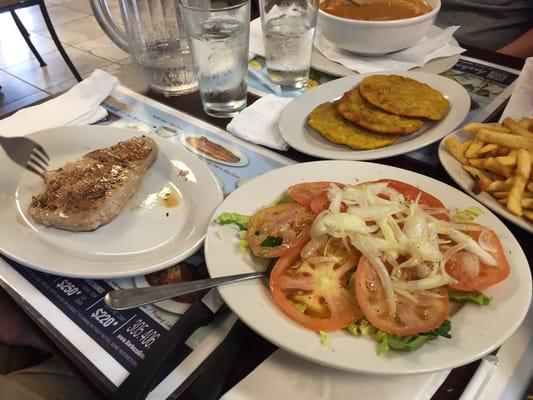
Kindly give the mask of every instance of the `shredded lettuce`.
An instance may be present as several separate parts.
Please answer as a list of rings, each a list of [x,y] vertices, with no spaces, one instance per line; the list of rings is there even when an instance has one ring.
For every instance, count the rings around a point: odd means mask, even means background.
[[[448,294],[450,299],[463,302],[470,302],[478,305],[483,306],[489,305],[491,301],[491,297],[488,296],[480,292],[476,291],[467,292],[459,291],[452,289],[448,288]]]
[[[274,236],[267,236],[267,238],[261,242],[260,246],[263,247],[276,247],[281,245],[283,241],[284,240],[280,237]]]
[[[248,241],[246,237],[244,237],[239,240],[239,247],[240,251],[244,253],[245,252],[248,250]]]
[[[232,224],[237,225],[240,230],[246,230],[250,217],[250,216],[240,214],[236,213],[232,213],[224,212],[217,217],[214,222],[221,225]]]
[[[329,336],[326,332],[322,331],[319,331],[320,341],[321,339],[321,344],[325,346],[329,346]]]
[[[478,217],[483,214],[483,212],[479,207],[475,206],[471,206],[463,210],[457,211],[452,217],[455,222],[463,222],[472,221]]]
[[[429,341],[433,340],[440,336],[447,338],[451,338],[450,332],[451,328],[451,322],[448,318],[441,326],[430,332],[421,334],[403,337],[398,336],[381,331],[378,331],[375,337],[378,344],[377,352],[381,356],[391,349],[401,351],[416,351]]]
[[[345,328],[351,335],[356,336],[367,336],[374,331],[374,327],[364,318],[361,318],[360,320],[356,322],[349,325]]]

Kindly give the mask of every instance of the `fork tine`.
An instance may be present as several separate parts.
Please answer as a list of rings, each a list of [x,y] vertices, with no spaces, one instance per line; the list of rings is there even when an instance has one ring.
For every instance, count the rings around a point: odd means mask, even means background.
[[[35,157],[35,158],[43,163],[44,163],[44,165],[48,166],[48,160],[45,158],[38,152],[37,152],[35,148],[30,157]]]
[[[44,180],[45,178],[43,173],[38,171],[38,170],[34,168],[31,164],[27,164],[26,167],[26,169],[38,175]]]
[[[35,168],[36,168],[43,171],[41,172],[45,172],[47,169],[45,164],[44,164],[40,161],[33,158],[31,158],[34,155],[30,156],[30,159],[28,160],[26,165],[31,165]],[[34,164],[31,164],[32,163]]]
[[[41,145],[37,144],[36,144],[34,149],[34,153],[36,149],[38,151],[43,155],[45,159],[49,161],[50,159],[50,158],[47,153]]]

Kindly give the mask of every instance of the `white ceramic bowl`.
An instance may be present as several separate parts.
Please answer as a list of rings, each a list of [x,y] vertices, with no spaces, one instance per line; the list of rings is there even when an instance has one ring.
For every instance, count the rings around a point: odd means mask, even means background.
[[[320,9],[318,13],[318,28],[323,36],[339,48],[357,53],[369,55],[378,55],[398,51],[412,46],[425,36],[433,24],[441,5],[441,0],[427,0],[428,4],[432,7],[432,11],[423,15],[411,18],[387,21],[371,21],[347,19],[329,14]]]

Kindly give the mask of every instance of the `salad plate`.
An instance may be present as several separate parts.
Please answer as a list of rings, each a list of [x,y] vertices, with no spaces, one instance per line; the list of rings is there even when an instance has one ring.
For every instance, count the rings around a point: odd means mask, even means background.
[[[93,231],[81,232],[72,232],[38,224],[27,212],[33,196],[41,191],[45,185],[39,177],[21,168],[16,168],[4,154],[0,154],[0,169],[11,173],[0,176],[0,253],[28,267],[48,273],[81,278],[106,278],[130,276],[149,273],[175,264],[191,255],[202,245],[211,214],[223,198],[219,184],[213,175],[197,156],[182,147],[152,134],[144,133],[156,142],[158,149],[157,157],[144,176],[138,188],[115,219]],[[50,157],[50,170],[57,169],[91,151],[111,146],[141,134],[133,130],[102,126],[75,126],[49,129],[34,133],[28,136],[46,149]],[[163,198],[170,198],[172,202],[163,202]]]
[[[376,343],[371,337],[354,337],[343,329],[328,333],[327,340],[315,331],[306,328],[291,319],[274,303],[267,280],[256,280],[220,287],[219,291],[225,302],[248,326],[266,339],[283,349],[318,364],[353,372],[394,375],[424,373],[456,367],[480,358],[494,350],[516,330],[525,316],[531,300],[531,277],[526,257],[513,235],[492,212],[467,195],[443,183],[416,173],[389,166],[360,162],[338,161],[319,161],[288,166],[268,173],[252,180],[229,195],[214,213],[215,218],[225,212],[251,215],[263,207],[270,205],[293,185],[305,182],[332,181],[353,185],[363,182],[385,179],[393,179],[413,185],[441,200],[447,209],[454,210],[476,207],[479,212],[475,222],[488,227],[496,234],[500,241],[510,268],[508,278],[482,291],[492,299],[488,306],[480,306],[466,303],[454,312],[450,312],[451,338],[438,337],[413,352],[391,350],[385,354],[378,355]],[[205,255],[209,274],[214,277],[245,273],[266,268],[267,260],[261,260],[240,249],[239,232],[232,226],[212,223],[208,229],[205,245]]]
[[[333,101],[341,97],[345,92],[354,88],[366,77],[377,74],[366,74],[350,76],[325,83],[306,92],[289,103],[284,109],[280,116],[279,127],[282,137],[290,146],[303,153],[320,158],[346,160],[371,160],[395,156],[419,149],[439,140],[457,127],[467,115],[470,109],[470,97],[464,88],[454,81],[441,76],[418,71],[408,72],[388,72],[383,74],[392,74],[407,77],[429,85],[441,93],[449,102],[449,111],[443,119],[434,123],[425,123],[422,129],[410,135],[404,136],[391,145],[370,150],[355,150],[343,145],[337,144],[325,139],[307,124],[310,113],[318,106],[324,103]]]

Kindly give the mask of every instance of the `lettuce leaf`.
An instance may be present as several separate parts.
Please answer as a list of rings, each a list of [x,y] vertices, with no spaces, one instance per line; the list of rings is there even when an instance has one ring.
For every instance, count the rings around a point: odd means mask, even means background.
[[[479,216],[483,214],[483,212],[479,207],[475,206],[471,206],[463,210],[457,211],[452,217],[455,222],[465,222],[472,221]]]
[[[356,322],[349,325],[345,328],[351,335],[356,336],[366,336],[373,332],[375,329],[365,318],[361,318],[360,320]]]
[[[267,238],[262,241],[260,245],[262,247],[276,247],[281,245],[283,241],[284,240],[280,237],[274,236],[267,236]]]
[[[250,216],[240,214],[236,213],[232,213],[224,212],[217,217],[214,222],[221,225],[232,224],[238,226],[240,230],[246,230],[250,217]]]
[[[375,336],[375,338],[378,343],[378,347],[377,351],[379,355],[385,354],[387,352],[391,349],[401,351],[416,351],[429,341],[433,340],[440,336],[447,338],[451,338],[450,332],[451,328],[451,322],[448,318],[441,326],[430,332],[410,336],[402,337],[387,333],[380,330]]]
[[[489,305],[491,301],[491,297],[488,296],[480,292],[476,291],[467,292],[454,290],[455,289],[448,288],[448,294],[451,299],[456,301],[467,302],[473,303],[478,305],[483,306]]]

